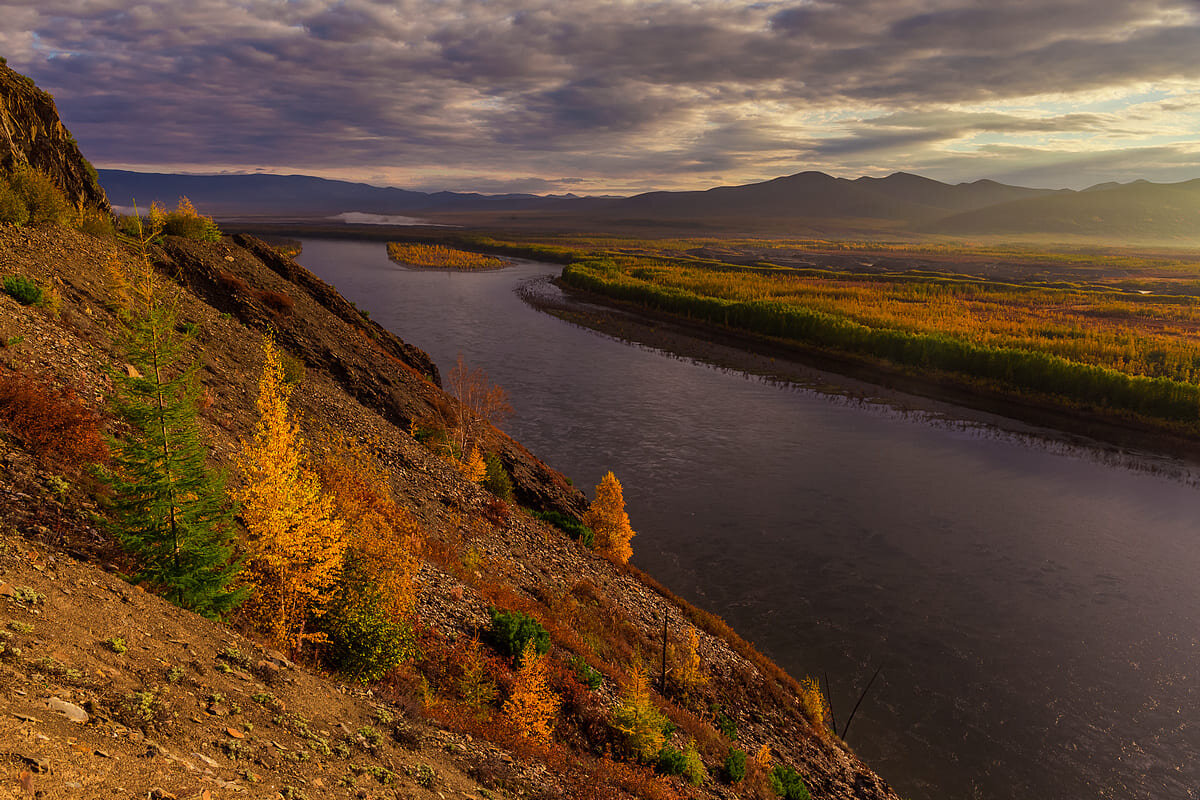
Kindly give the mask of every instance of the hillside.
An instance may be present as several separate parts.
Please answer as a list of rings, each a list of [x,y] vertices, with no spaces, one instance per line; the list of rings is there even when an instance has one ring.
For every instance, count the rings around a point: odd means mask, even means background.
[[[401,788],[424,797],[422,764],[432,764],[441,796],[519,795],[596,796],[593,789],[616,796],[728,796],[731,790],[716,779],[731,741],[713,726],[712,707],[737,725],[736,746],[752,752],[768,743],[778,762],[796,765],[818,798],[885,798],[895,796],[830,733],[819,734],[802,711],[795,684],[716,621],[646,583],[637,572],[606,560],[517,508],[497,515],[487,493],[406,433],[410,423],[449,403],[427,358],[362,317],[332,289],[258,240],[241,237],[211,245],[168,237],[161,250],[161,269],[179,278],[179,316],[195,328],[208,406],[202,415],[214,462],[227,467],[253,425],[261,333],[269,329],[305,369],[296,399],[314,443],[336,429],[365,444],[429,539],[419,580],[424,659],[404,668],[371,695],[272,656],[234,631],[214,626],[120,581],[111,573],[129,568],[95,516],[97,486],[87,472],[54,465],[32,453],[16,429],[5,434],[0,512],[8,524],[0,583],[46,596],[35,605],[10,596],[0,603],[13,623],[0,668],[0,697],[9,752],[0,798],[29,771],[36,786],[62,791],[71,784],[143,795],[157,788],[185,798],[206,787],[218,798],[256,777],[252,796],[270,796],[290,785],[310,797],[391,796]],[[57,287],[62,300],[60,315],[0,297],[0,330],[11,345],[0,351],[5,369],[46,375],[100,409],[109,381],[106,370],[124,368],[113,343],[111,259],[129,259],[116,245],[52,225],[31,229],[0,227],[0,260],[7,270]],[[578,654],[606,677],[598,691],[574,689],[549,749],[528,745],[498,723],[467,722],[455,710],[455,648],[486,627],[488,604],[532,612],[551,631],[561,681]],[[699,651],[709,681],[700,692],[657,699],[678,728],[679,746],[694,736],[713,780],[697,789],[599,756],[616,745],[606,723],[634,652],[655,653],[665,610],[675,653],[693,621],[700,630]],[[500,433],[490,439],[511,471],[521,505],[578,514],[585,500],[561,478]],[[142,686],[161,702],[151,721],[129,716],[129,699]],[[397,722],[373,726],[393,737],[373,747],[357,733],[382,706]],[[70,724],[51,706],[55,697],[91,711],[88,724]],[[386,788],[354,773],[376,764],[391,770],[397,783]],[[268,691],[279,697],[289,714],[270,713],[248,698]],[[233,648],[248,658],[222,673],[222,649]],[[118,656],[102,645],[110,636],[125,639],[129,651]],[[349,748],[323,756],[317,738]],[[435,693],[431,702],[417,700],[422,677]],[[291,300],[284,310],[264,303],[281,294]],[[174,665],[184,670],[176,684],[163,677]]]

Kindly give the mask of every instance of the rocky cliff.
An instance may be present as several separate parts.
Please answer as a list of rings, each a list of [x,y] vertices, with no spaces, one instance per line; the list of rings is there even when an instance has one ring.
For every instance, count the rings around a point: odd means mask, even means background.
[[[110,210],[104,190],[100,187],[95,170],[81,153],[74,139],[61,121],[51,95],[37,87],[31,79],[0,63],[0,175],[23,165],[29,165],[49,175],[60,186],[73,206]]]

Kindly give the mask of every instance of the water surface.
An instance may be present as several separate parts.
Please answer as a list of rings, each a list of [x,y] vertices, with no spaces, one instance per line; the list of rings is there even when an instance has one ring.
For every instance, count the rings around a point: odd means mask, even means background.
[[[1200,617],[1200,500],[1188,464],[1061,443],[1016,424],[940,404],[871,391],[824,373],[800,382],[774,381],[684,360],[573,326],[525,305],[514,290],[533,281],[538,292],[558,291],[544,282],[558,267],[531,263],[484,274],[407,270],[390,262],[381,243],[306,239],[301,261],[399,336],[429,352],[445,375],[459,353],[507,390],[517,413],[504,427],[539,456],[590,490],[608,468],[621,479],[636,536],[633,560],[674,590],[723,617],[795,676],[830,674],[836,711],[844,718],[862,685],[881,663],[883,671],[847,740],[904,798],[1188,798],[1198,796]]]

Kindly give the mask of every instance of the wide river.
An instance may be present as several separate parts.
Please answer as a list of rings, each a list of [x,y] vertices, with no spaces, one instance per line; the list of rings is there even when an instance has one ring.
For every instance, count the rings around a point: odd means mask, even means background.
[[[633,561],[683,596],[717,613],[795,676],[828,674],[840,723],[877,667],[883,668],[846,739],[903,797],[1062,800],[1103,797],[1166,800],[1200,797],[1200,496],[1192,469],[1168,460],[1061,442],[993,417],[862,387],[826,374],[799,381],[770,380],[675,357],[567,324],[526,304],[516,292],[523,285],[554,294],[555,266],[528,262],[500,271],[473,274],[408,270],[390,262],[381,243],[306,239],[300,261],[405,340],[428,351],[445,375],[459,353],[506,389],[516,410],[505,430],[589,491],[609,468],[620,478],[635,531]]]

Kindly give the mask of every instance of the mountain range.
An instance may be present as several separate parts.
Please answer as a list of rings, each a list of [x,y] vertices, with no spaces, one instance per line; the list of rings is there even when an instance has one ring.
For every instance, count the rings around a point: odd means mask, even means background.
[[[100,179],[114,206],[147,205],[156,200],[172,206],[179,196],[187,196],[202,209],[216,217],[336,217],[352,212],[380,215],[416,215],[436,221],[451,214],[460,222],[472,215],[508,213],[524,217],[585,218],[594,223],[640,222],[702,227],[720,221],[761,221],[782,225],[820,222],[832,227],[956,235],[1055,236],[1176,240],[1197,238],[1200,231],[1200,179],[1166,185],[1141,181],[1099,184],[1084,190],[1028,188],[987,180],[949,184],[901,171],[885,177],[840,178],[810,171],[758,183],[718,187],[702,191],[656,191],[629,197],[580,197],[572,195],[429,193],[298,175],[182,175],[100,170]]]

